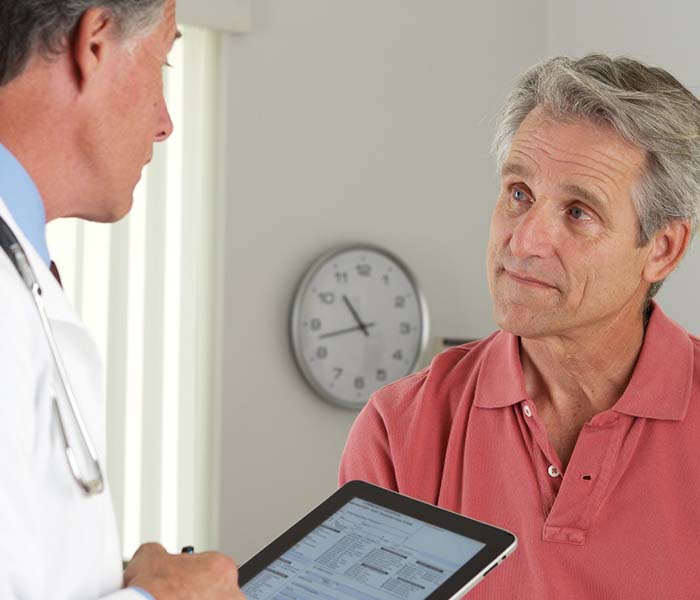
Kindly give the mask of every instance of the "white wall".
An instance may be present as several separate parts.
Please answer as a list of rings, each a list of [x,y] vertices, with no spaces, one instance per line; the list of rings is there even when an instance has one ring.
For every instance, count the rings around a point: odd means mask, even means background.
[[[700,37],[697,32],[700,21],[700,3],[694,0],[590,0],[583,2],[568,0],[549,0],[549,54],[580,56],[589,52],[601,52],[615,54],[625,54],[667,69],[697,95],[700,91]],[[658,300],[667,313],[696,335],[700,334],[700,253],[695,239],[690,251],[679,268],[667,281],[659,294]]]
[[[223,328],[220,514],[221,548],[243,561],[336,487],[337,467],[347,431],[356,414],[323,404],[306,386],[294,366],[287,339],[288,308],[295,285],[308,263],[330,245],[359,240],[377,243],[399,254],[414,270],[427,295],[435,336],[483,336],[493,329],[484,265],[489,216],[496,192],[493,163],[488,155],[494,113],[515,76],[546,53],[546,5],[544,1],[496,0],[488,2],[405,0],[254,0],[250,34],[225,37],[222,49],[225,155],[229,158],[224,182],[226,198],[224,266],[226,319]]]

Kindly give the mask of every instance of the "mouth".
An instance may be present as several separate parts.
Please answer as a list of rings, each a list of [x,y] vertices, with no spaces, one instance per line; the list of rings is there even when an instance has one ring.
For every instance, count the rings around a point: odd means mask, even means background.
[[[504,268],[504,271],[508,277],[520,284],[529,286],[542,288],[555,289],[555,286],[549,284],[545,282],[529,276],[515,272]]]

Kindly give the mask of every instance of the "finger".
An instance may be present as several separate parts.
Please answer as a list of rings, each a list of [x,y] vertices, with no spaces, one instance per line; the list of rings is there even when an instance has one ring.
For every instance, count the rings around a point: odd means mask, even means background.
[[[164,547],[157,543],[153,542],[149,542],[141,545],[136,551],[130,561],[130,563],[137,559],[153,557],[167,553]]]
[[[123,576],[125,584],[128,584],[133,578],[138,576],[143,573],[144,568],[151,571],[153,570],[153,565],[157,563],[160,565],[162,557],[167,556],[167,552],[161,544],[153,542],[149,542],[141,545],[136,551],[124,570]]]
[[[141,552],[149,554],[167,554],[166,550],[160,543],[154,542],[148,542],[141,545],[137,551],[137,553]]]

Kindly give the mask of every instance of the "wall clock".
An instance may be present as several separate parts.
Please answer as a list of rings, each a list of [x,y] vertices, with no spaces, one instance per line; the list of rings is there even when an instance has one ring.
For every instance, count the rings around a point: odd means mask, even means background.
[[[291,343],[296,363],[307,382],[322,398],[336,405],[356,409],[361,408],[375,390],[412,372],[428,340],[429,320],[426,303],[415,279],[406,265],[393,254],[376,246],[355,244],[334,249],[323,254],[308,268],[299,284],[292,303],[290,322]]]

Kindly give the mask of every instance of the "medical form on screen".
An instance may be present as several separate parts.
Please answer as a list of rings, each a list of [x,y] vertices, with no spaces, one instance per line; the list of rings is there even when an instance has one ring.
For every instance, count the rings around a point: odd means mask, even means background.
[[[434,526],[359,498],[354,498],[241,588],[249,600],[394,600],[398,599],[415,600],[426,598],[484,547],[483,543]]]

